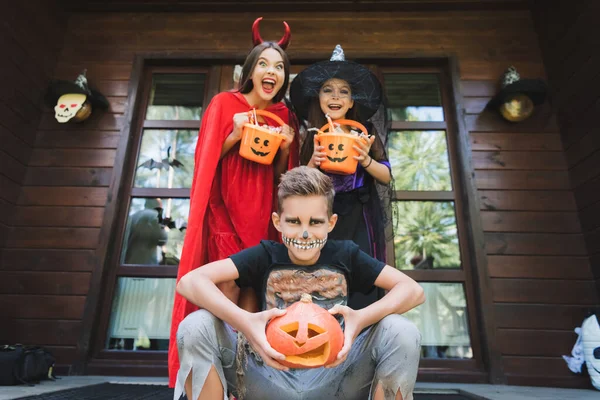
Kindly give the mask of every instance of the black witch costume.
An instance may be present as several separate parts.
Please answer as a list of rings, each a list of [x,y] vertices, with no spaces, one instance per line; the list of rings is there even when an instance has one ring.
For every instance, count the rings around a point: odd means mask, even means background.
[[[330,79],[335,78],[344,80],[350,85],[354,108],[348,111],[346,118],[360,121],[368,130],[370,135],[375,135],[375,140],[369,152],[369,156],[391,169],[385,150],[387,142],[387,119],[383,99],[381,84],[375,75],[365,67],[352,61],[346,61],[341,46],[337,45],[330,60],[316,63],[308,67],[296,76],[291,85],[290,92],[291,101],[300,120],[308,120],[320,128],[326,121],[318,103],[319,92],[323,84]],[[330,239],[352,240],[366,253],[384,262],[386,257],[385,244],[385,227],[386,215],[380,194],[386,192],[359,163],[356,172],[351,175],[342,175],[325,172],[332,180],[336,191],[333,210],[340,217],[334,229],[329,235]],[[348,304],[353,309],[362,308],[376,300],[382,293],[374,290],[367,296],[357,293],[350,298]],[[304,138],[301,150],[301,164],[307,164],[314,150],[313,137],[315,133],[309,130]]]

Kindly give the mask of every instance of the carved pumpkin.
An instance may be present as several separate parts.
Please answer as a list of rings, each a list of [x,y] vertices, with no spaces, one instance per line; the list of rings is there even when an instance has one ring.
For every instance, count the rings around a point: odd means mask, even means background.
[[[276,154],[283,139],[283,135],[266,128],[253,123],[248,123],[244,125],[239,154],[243,157],[247,159],[258,163],[267,165],[271,164]],[[282,127],[285,123],[278,116],[269,112],[262,110],[255,110],[256,115],[263,115],[275,121]],[[252,117],[253,111],[248,113]]]
[[[286,359],[280,363],[291,368],[316,368],[333,363],[342,347],[345,338],[339,323],[333,315],[323,308],[313,303],[310,294],[303,294],[301,300],[288,307],[285,315],[273,319],[268,325],[266,331],[267,340],[275,350],[285,355]]]
[[[361,139],[357,135],[338,132],[326,132],[329,128],[329,124],[325,124],[319,131],[318,139],[321,145],[325,147],[326,160],[321,163],[320,168],[325,171],[340,174],[353,174],[356,170],[358,162],[353,156],[358,156],[358,152],[353,147],[356,141]],[[368,135],[367,129],[361,124],[352,120],[341,119],[332,122],[342,125],[346,125],[359,128],[364,133]]]

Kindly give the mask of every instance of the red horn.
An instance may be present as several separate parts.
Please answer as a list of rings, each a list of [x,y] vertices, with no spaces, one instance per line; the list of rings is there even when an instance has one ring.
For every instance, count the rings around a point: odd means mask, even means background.
[[[263,43],[263,41],[259,33],[259,23],[262,19],[262,17],[258,17],[254,22],[252,28],[252,36],[253,46],[256,46],[262,43]]]
[[[290,42],[291,37],[291,33],[289,25],[284,21],[283,23],[285,27],[285,33],[281,40],[277,43],[284,51],[287,48]]]

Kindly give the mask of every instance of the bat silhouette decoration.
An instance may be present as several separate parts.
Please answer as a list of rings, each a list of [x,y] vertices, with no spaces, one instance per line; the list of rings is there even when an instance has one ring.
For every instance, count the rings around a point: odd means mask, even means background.
[[[159,224],[170,229],[177,229],[181,231],[187,228],[187,223],[182,219],[171,220],[171,217],[163,217],[163,210],[160,206],[154,209],[156,209],[158,213],[157,217]]]
[[[167,157],[161,160],[162,161],[157,161],[152,158],[149,159],[139,165],[138,168],[143,168],[141,167],[147,168],[151,170],[156,169],[161,169],[168,170],[171,165],[174,168],[179,168],[186,169],[183,163],[176,159],[171,159],[170,156],[171,146],[169,146],[167,150]]]

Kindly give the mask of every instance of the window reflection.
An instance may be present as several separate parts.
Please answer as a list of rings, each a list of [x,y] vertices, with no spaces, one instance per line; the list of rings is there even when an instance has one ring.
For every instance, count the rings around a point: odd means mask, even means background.
[[[444,116],[439,85],[438,75],[434,74],[384,74],[385,88],[389,103],[389,110],[393,121],[444,121]]]
[[[178,265],[181,255],[186,228],[189,215],[189,199],[155,198],[132,198],[124,236],[121,257],[121,264],[152,265]]]
[[[138,351],[149,350],[168,350],[170,327],[176,280],[172,278],[135,278],[125,277],[118,279],[115,296],[112,306],[111,315],[107,337],[106,348],[113,350],[134,350]]]
[[[421,350],[423,358],[473,358],[469,334],[466,300],[464,289],[462,283],[444,283],[423,282],[419,283],[424,289],[426,300],[423,304],[403,314],[409,319],[416,324],[422,335]]]
[[[148,107],[146,113],[146,120],[200,120],[202,110],[204,95],[206,74],[176,74],[154,73],[152,80],[152,84]]]
[[[194,164],[194,155],[197,139],[197,132],[190,130],[152,130],[148,129],[143,132],[141,147],[138,158],[134,181],[134,187],[139,188],[190,188],[192,183]]]
[[[454,206],[454,202],[412,201],[395,201],[393,204],[395,208],[393,213],[395,226],[394,245],[396,267],[400,269],[459,268],[461,263]]]
[[[394,179],[395,190],[442,191],[452,191],[452,185],[445,131],[393,131],[389,133],[388,152]]]

